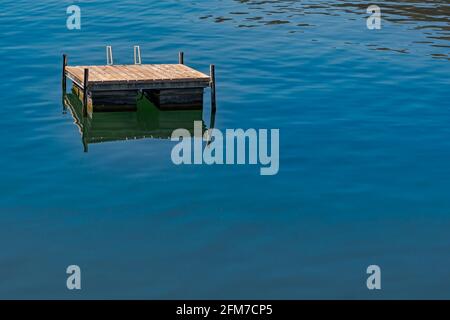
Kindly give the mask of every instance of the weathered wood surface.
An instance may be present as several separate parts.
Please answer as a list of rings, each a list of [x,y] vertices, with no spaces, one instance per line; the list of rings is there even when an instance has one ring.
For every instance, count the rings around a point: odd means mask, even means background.
[[[140,65],[118,65],[96,66],[67,66],[65,69],[66,75],[80,87],[84,87],[84,68],[89,69],[89,91],[106,90],[154,89],[191,88],[204,88],[209,86],[210,80],[209,76],[182,64],[142,64]]]
[[[90,115],[94,112],[103,112],[126,111],[136,111],[136,103],[137,91],[116,91],[108,92],[101,91],[99,92],[95,92],[88,96],[88,106],[87,110]],[[80,101],[84,101],[84,97],[83,90],[74,84],[72,88],[72,93],[80,99]]]
[[[76,95],[83,103],[84,100],[84,90],[76,85],[74,84],[72,87],[72,93]],[[87,99],[87,111],[91,113],[93,110],[93,103],[92,99],[88,94]]]

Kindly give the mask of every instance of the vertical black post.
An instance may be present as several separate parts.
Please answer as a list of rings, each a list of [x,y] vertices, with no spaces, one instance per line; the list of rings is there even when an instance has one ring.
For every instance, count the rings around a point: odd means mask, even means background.
[[[210,65],[210,78],[211,96],[211,102],[212,112],[215,112],[216,110],[216,94],[215,75],[215,65]]]
[[[84,81],[83,86],[84,84],[83,93],[83,116],[85,117],[87,116],[88,100],[88,89],[89,73],[89,69],[85,68],[84,71]]]
[[[65,54],[63,54],[63,58],[62,75],[62,100],[63,110],[63,114],[65,114],[66,110],[65,102],[66,90],[66,78],[67,80],[66,73],[67,59],[67,55]]]
[[[216,110],[214,109],[215,110],[211,110],[210,119],[210,125],[208,130],[211,130],[208,132],[212,132],[210,131],[215,128],[215,122]],[[207,143],[207,147],[208,146],[211,144],[212,140],[210,138]]]
[[[62,85],[63,93],[66,93],[66,74],[65,74],[67,63],[67,55],[65,54],[63,54],[63,60],[62,77]]]
[[[86,118],[82,118],[80,122],[81,130],[81,137],[83,146],[83,150],[86,154],[88,151],[88,146],[87,135],[88,133],[87,120]]]
[[[179,52],[179,64],[184,64],[184,52]]]

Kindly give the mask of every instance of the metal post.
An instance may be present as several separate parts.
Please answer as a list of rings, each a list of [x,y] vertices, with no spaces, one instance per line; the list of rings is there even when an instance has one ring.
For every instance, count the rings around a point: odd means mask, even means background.
[[[88,89],[89,73],[89,69],[85,68],[84,71],[84,81],[83,86],[84,84],[83,91],[83,116],[85,117],[87,116],[88,98]]]
[[[184,64],[184,52],[179,52],[179,64]]]
[[[106,46],[106,51],[107,65],[113,65],[113,60],[112,47],[110,46]]]
[[[136,65],[140,65],[141,63],[141,56],[140,47],[138,46],[134,46],[134,64]]]
[[[211,96],[211,102],[212,112],[215,112],[216,110],[216,95],[215,76],[215,65],[210,65],[210,78]]]

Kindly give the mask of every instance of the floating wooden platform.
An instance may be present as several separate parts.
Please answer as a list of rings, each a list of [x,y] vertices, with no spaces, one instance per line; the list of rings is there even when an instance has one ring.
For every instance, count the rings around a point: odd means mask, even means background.
[[[179,64],[140,64],[140,52],[137,60],[135,50],[135,64],[125,65],[112,65],[112,53],[108,53],[107,47],[107,58],[109,65],[99,65],[67,66],[67,56],[63,54],[63,69],[62,82],[63,92],[66,93],[66,77],[73,82],[73,89],[83,102],[83,115],[88,116],[88,106],[90,111],[119,111],[123,105],[125,109],[130,109],[130,105],[134,105],[138,93],[142,93],[160,109],[203,109],[203,98],[204,88],[211,87],[211,101],[212,109],[215,110],[215,70],[214,65],[210,65],[210,72],[209,76],[184,64],[184,54],[179,52]]]
[[[211,78],[207,75],[182,64],[144,64],[140,65],[118,65],[96,66],[66,66],[66,76],[82,88],[85,86],[84,79],[84,70],[88,68],[89,72],[88,83],[90,91],[142,90],[154,89],[206,88],[210,85]]]

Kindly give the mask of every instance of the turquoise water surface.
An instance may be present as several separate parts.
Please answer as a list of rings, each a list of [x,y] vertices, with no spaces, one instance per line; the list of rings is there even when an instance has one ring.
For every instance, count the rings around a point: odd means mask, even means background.
[[[382,29],[370,31],[366,26],[368,1],[244,1],[222,0],[196,1],[55,1],[3,0],[1,12],[0,88],[3,102],[0,112],[0,182],[0,298],[143,298],[148,299],[247,298],[284,299],[337,298],[450,298],[450,1],[377,1],[382,11]],[[105,45],[113,46],[115,63],[133,63],[133,45],[141,45],[143,63],[176,63],[178,51],[185,51],[185,63],[207,74],[211,63],[216,65],[218,103],[215,128],[280,128],[280,171],[275,176],[261,176],[257,165],[174,165],[169,157],[175,142],[160,137],[90,144],[86,154],[80,132],[70,112],[63,112],[61,97],[61,55],[66,52],[72,65],[105,64]],[[69,291],[66,287],[66,268],[73,263],[82,269],[82,291]],[[382,291],[368,291],[366,268],[373,263],[382,269]],[[74,3],[81,8],[81,30],[66,29],[66,8]],[[204,124],[210,126],[209,95],[205,93]],[[145,130],[152,130],[159,125],[151,123]]]

